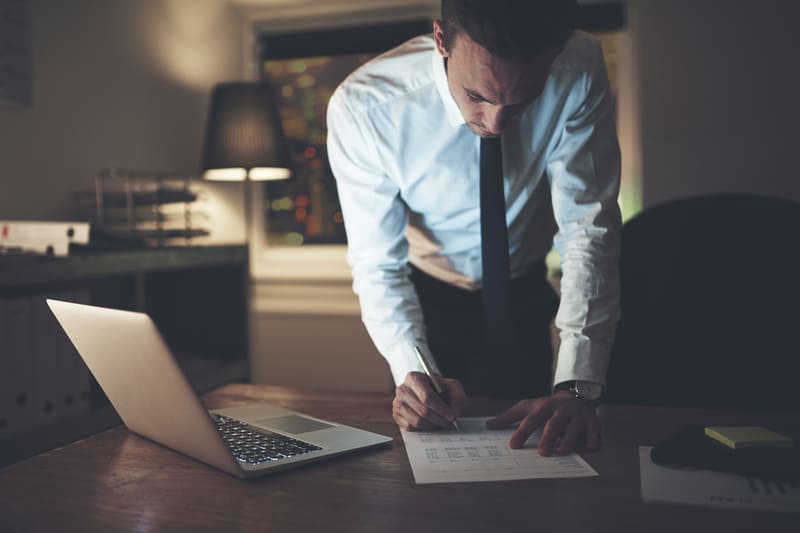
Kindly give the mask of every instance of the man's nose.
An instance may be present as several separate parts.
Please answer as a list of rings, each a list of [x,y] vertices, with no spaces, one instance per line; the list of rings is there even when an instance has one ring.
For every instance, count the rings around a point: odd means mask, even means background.
[[[497,135],[501,134],[507,123],[508,119],[508,110],[503,106],[498,105],[496,106],[490,106],[485,113],[484,126],[487,131],[490,135]]]

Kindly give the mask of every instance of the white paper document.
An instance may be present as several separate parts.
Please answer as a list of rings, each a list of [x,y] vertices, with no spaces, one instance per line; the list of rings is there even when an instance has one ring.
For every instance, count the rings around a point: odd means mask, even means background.
[[[486,418],[459,418],[460,431],[412,432],[403,430],[402,434],[416,484],[513,480],[540,478],[564,478],[597,476],[597,472],[582,458],[576,454],[561,456],[541,457],[536,450],[539,434],[535,432],[522,449],[513,450],[507,445],[514,429],[488,430],[485,426]]]
[[[753,509],[800,513],[800,483],[779,482],[705,470],[695,470],[663,467],[654,463],[650,457],[651,447],[639,447],[642,498],[646,502],[659,502],[729,508]]]

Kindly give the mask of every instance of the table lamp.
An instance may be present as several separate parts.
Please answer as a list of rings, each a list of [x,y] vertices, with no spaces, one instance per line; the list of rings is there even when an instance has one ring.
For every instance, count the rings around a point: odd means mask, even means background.
[[[290,177],[291,159],[275,102],[269,84],[261,82],[227,82],[215,86],[212,91],[206,128],[201,171],[204,179],[219,181],[245,181],[245,237],[249,247],[251,240],[251,181],[258,181],[286,179]]]

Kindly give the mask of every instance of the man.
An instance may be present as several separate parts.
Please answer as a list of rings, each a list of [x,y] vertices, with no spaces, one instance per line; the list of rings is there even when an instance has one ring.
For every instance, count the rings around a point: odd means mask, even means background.
[[[377,348],[387,360],[397,387],[392,416],[406,430],[449,428],[464,406],[467,393],[511,397],[520,401],[486,424],[494,429],[520,422],[509,443],[512,448],[521,447],[536,428],[544,428],[537,448],[542,455],[599,447],[600,430],[594,407],[601,394],[618,315],[619,157],[611,95],[599,45],[590,36],[574,30],[575,0],[442,0],[442,19],[434,21],[433,36],[420,36],[380,56],[349,76],[332,96],[328,109],[329,157],[337,182],[348,238],[348,255],[365,325]],[[496,241],[480,236],[491,208],[481,209],[480,153],[498,136],[502,145],[501,204],[504,195],[508,250],[502,241],[506,278],[510,269],[510,320],[501,324],[488,312],[489,280],[482,277],[498,257],[486,251]],[[545,280],[543,258],[554,242],[563,263],[560,305]],[[439,398],[414,354],[415,345],[430,358],[446,392]],[[561,342],[553,381],[549,325],[557,305]],[[497,349],[487,342],[492,328],[510,332],[506,349]]]

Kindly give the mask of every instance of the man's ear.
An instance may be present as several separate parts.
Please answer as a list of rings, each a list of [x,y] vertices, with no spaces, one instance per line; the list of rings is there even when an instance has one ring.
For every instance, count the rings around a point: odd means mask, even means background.
[[[442,23],[440,19],[434,19],[433,24],[433,34],[437,49],[440,55],[445,58],[449,56],[449,53],[446,49],[444,43],[444,39]]]

